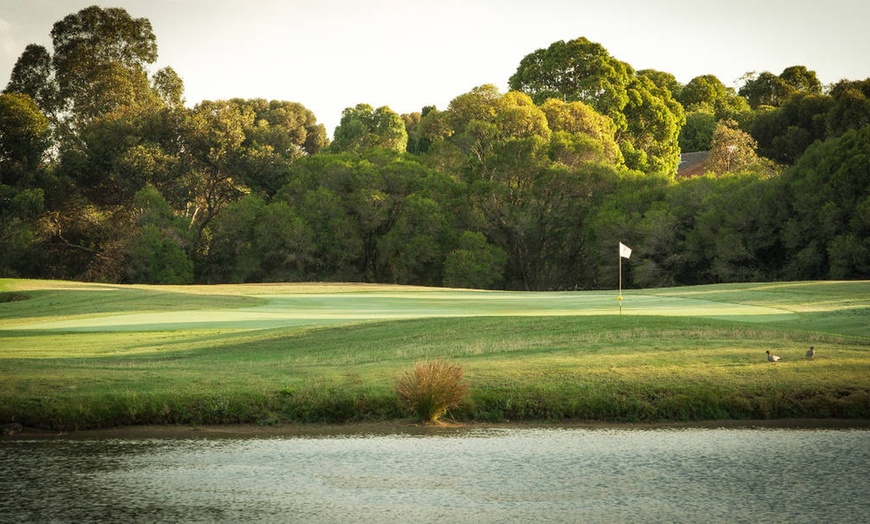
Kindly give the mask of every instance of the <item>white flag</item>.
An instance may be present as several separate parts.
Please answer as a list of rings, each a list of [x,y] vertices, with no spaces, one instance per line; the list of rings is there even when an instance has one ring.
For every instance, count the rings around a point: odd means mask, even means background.
[[[629,247],[620,242],[619,245],[619,253],[620,257],[628,259],[630,258],[632,251]]]

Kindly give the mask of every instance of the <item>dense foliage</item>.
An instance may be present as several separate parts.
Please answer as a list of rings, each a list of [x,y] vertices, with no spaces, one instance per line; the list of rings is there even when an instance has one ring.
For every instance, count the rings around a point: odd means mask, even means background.
[[[535,51],[522,58],[505,94],[488,84],[457,95],[443,111],[430,106],[410,116],[361,103],[344,111],[331,143],[313,113],[297,102],[235,99],[185,106],[183,80],[169,67],[150,73],[158,48],[149,20],[132,18],[125,10],[91,7],[62,19],[51,29],[53,52],[39,45],[27,46],[15,66],[0,103],[0,276],[156,283],[340,280],[511,289],[563,289],[616,287],[619,241],[636,249],[624,268],[626,286],[662,286],[748,280],[870,278],[870,79],[825,86],[804,66],[747,75],[741,89],[728,88],[713,75],[700,76],[683,85],[667,72],[634,69],[583,37]],[[680,151],[710,151],[703,176],[677,177]]]

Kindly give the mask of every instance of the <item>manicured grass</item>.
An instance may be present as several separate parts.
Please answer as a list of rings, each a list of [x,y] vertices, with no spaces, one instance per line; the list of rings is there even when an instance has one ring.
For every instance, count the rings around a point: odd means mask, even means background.
[[[729,285],[626,291],[621,316],[613,293],[505,293],[363,285],[119,286],[0,279],[0,423],[17,421],[29,426],[68,429],[137,424],[335,422],[394,419],[410,416],[394,393],[395,380],[419,361],[440,359],[460,364],[471,387],[468,401],[448,414],[456,419],[474,421],[539,420],[651,421],[807,417],[870,418],[870,282],[811,282]],[[766,361],[765,349],[783,357],[776,365]],[[811,344],[818,350],[813,360],[802,356]]]

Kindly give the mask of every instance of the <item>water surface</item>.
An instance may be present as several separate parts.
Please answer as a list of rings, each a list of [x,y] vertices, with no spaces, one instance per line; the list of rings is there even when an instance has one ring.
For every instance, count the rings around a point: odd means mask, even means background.
[[[409,434],[316,436],[228,439],[158,439],[0,440],[0,521],[18,522],[468,522],[861,522],[870,514],[868,471],[870,463],[870,430],[695,429],[522,429],[462,429],[432,436]]]

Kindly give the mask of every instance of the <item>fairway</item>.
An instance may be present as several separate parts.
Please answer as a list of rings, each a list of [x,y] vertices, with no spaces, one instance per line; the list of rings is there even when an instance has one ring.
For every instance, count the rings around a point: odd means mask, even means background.
[[[142,331],[208,329],[260,329],[406,319],[443,317],[625,315],[680,316],[736,320],[748,322],[769,322],[795,320],[796,314],[782,309],[699,299],[636,294],[625,295],[621,312],[616,295],[585,292],[509,292],[409,290],[386,292],[369,292],[261,294],[265,287],[259,286],[255,296],[266,303],[257,306],[231,309],[201,309],[178,311],[107,314],[48,321],[25,317],[16,322],[4,322],[0,329],[80,331]],[[240,286],[236,294],[245,295],[245,286]]]
[[[556,420],[662,421],[737,418],[864,418],[870,413],[870,282],[808,282],[736,284],[624,291],[622,309],[614,291],[539,292],[489,291],[340,283],[150,286],[0,279],[0,421],[20,421],[24,426],[61,429],[144,424],[266,424],[395,420],[407,416],[392,387],[398,377],[417,362],[442,358],[461,365],[471,385],[471,397],[452,414],[459,419],[481,421]],[[782,357],[775,365],[767,361],[766,350]],[[813,359],[803,356],[810,344],[817,348]]]

